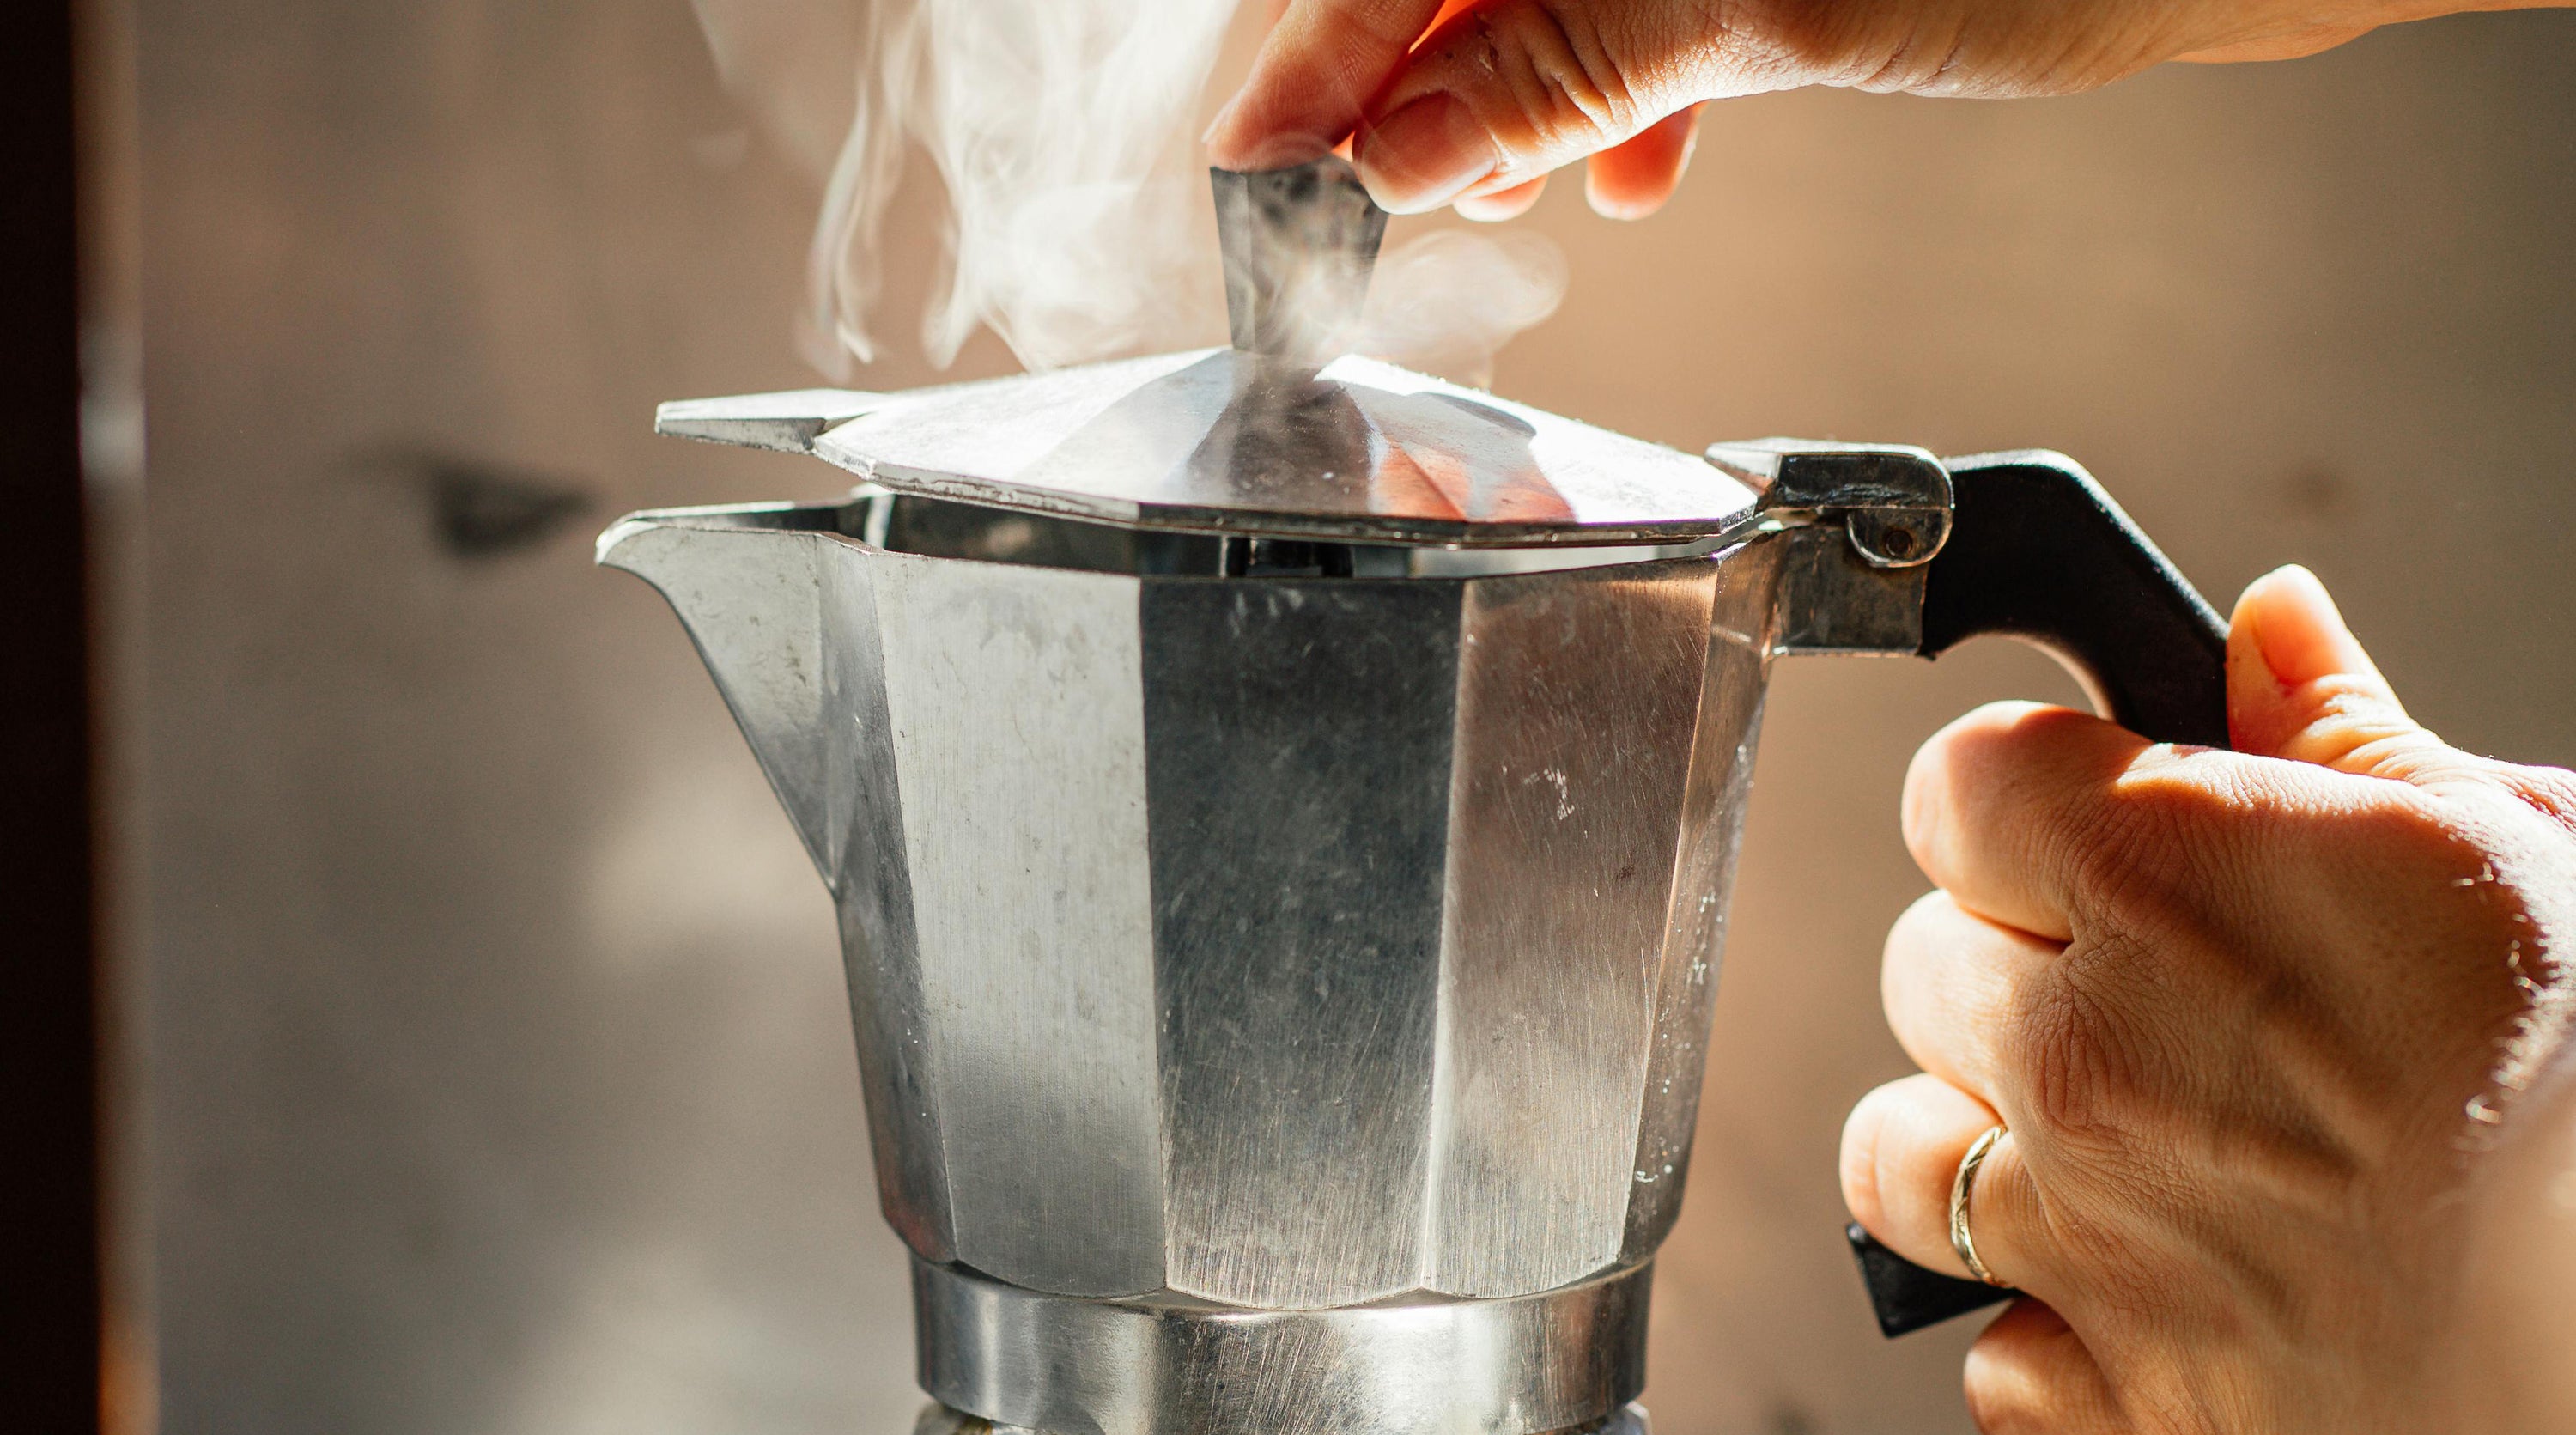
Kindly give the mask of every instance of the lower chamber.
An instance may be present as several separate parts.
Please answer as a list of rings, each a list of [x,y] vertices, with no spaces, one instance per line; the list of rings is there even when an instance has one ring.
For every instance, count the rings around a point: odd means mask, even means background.
[[[921,1385],[939,1404],[926,1411],[915,1435],[973,1435],[986,1426],[1052,1435],[1533,1435],[1575,1431],[1646,1435],[1643,1411],[1629,1403],[1642,1390],[1651,1265],[1534,1295],[1492,1300],[1442,1299],[1303,1311],[1259,1311],[1197,1303],[1178,1297],[1105,1300],[1035,1293],[951,1267],[915,1262],[914,1291]]]

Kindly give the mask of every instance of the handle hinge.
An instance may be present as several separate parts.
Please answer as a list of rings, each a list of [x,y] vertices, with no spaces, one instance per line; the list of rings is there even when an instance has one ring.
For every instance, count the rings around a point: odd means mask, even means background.
[[[1784,580],[1777,652],[1914,654],[1921,645],[1925,567],[1949,541],[1953,494],[1947,469],[1929,451],[1909,446],[1849,444],[1771,438],[1710,446],[1708,461],[1762,492],[1759,509],[1766,525],[1784,531],[1793,548]]]

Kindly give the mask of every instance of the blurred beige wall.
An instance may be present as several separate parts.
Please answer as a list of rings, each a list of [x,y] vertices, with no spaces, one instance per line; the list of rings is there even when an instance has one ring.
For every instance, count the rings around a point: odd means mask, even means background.
[[[674,622],[641,584],[588,566],[588,536],[624,508],[830,493],[822,466],[653,440],[654,400],[812,383],[789,339],[827,114],[756,115],[726,94],[683,0],[140,0],[149,419],[148,652],[151,1144],[165,1428],[169,1432],[899,1432],[914,1408],[900,1250],[875,1215],[828,904]],[[1596,221],[1566,185],[1532,218],[1574,261],[1566,309],[1504,354],[1497,387],[1520,399],[1677,444],[1778,431],[1974,448],[2053,445],[2088,462],[2218,602],[2279,561],[2317,567],[2418,712],[2465,745],[2529,760],[2574,761],[2576,386],[2576,14],[2527,14],[2420,25],[2289,66],[2163,70],[2091,98],[1995,105],[1818,94],[1739,102],[1712,111],[1685,195],[1651,224]],[[2044,660],[1997,645],[1942,661],[1784,663],[1766,734],[1690,1203],[1660,1274],[1650,1404],[1665,1435],[1958,1432],[1961,1329],[1880,1343],[1840,1248],[1832,1152],[1849,1102],[1905,1068],[1874,1011],[1878,934],[1920,887],[1894,835],[1895,789],[1911,748],[1950,715],[1993,695],[2073,696]],[[853,32],[782,3],[757,41],[832,84]],[[927,188],[898,222],[896,274],[929,272]],[[931,377],[902,353],[860,379],[883,388]],[[1008,366],[990,341],[969,346],[967,372]]]

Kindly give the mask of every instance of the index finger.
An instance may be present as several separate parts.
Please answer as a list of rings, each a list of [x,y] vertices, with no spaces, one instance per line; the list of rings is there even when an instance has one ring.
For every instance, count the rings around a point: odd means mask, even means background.
[[[1227,169],[1262,170],[1301,164],[1324,155],[1355,130],[1369,101],[1390,81],[1417,40],[1447,11],[1463,8],[1468,0],[1299,0],[1294,0],[1263,44],[1244,87],[1223,110],[1206,138],[1212,163]]]
[[[1964,907],[1995,922],[2062,943],[2072,936],[2070,923],[2087,883],[2126,838],[2122,828],[2137,815],[2115,795],[2121,779],[2151,744],[2109,721],[2064,708],[2028,703],[1996,703],[1956,720],[1923,744],[1909,769],[1904,792],[1902,825],[1907,846],[1925,874]]]

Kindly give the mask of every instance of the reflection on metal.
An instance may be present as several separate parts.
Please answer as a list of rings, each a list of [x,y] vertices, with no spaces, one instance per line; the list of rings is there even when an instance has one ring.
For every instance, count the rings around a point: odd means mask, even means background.
[[[890,490],[1047,515],[1145,528],[1416,545],[1664,544],[1733,532],[1752,520],[1758,489],[1702,459],[1371,360],[1346,355],[1316,371],[1228,348],[1188,352],[885,395],[756,395],[664,405],[658,425],[666,434],[809,451]]]
[[[1028,1428],[969,1414],[933,1401],[922,1409],[915,1421],[911,1435],[1027,1435]],[[1550,1435],[1651,1435],[1651,1419],[1644,1405],[1630,1402],[1608,1416],[1567,1427]]]
[[[1372,202],[1349,161],[1329,154],[1302,166],[1263,172],[1211,170],[1233,348],[1293,366],[1316,369],[1341,353],[1358,329],[1362,308],[1389,215]]]
[[[1394,514],[1349,512],[1322,542],[1290,522],[1254,538],[1112,526],[877,487],[841,503],[639,513],[602,536],[600,559],[653,582],[679,611],[839,904],[883,1207],[914,1252],[923,1380],[933,1396],[981,1420],[1059,1432],[1451,1431],[1528,1435],[1614,1419],[1640,1386],[1648,1269],[1679,1208],[1767,663],[1781,650],[1905,648],[1919,635],[1922,569],[1883,550],[1889,524],[1946,535],[1946,478],[1914,451],[1770,447],[1727,451],[1744,482],[1692,458],[1690,485],[1738,493],[1745,537],[1681,551],[1610,549],[1428,551],[1399,544],[1432,499],[1402,490]],[[1157,433],[1196,432],[1202,456],[1247,412],[1240,355],[1190,361],[1114,401],[1026,471],[1105,489],[1171,449]],[[1283,454],[1376,450],[1415,417],[1385,395],[1310,385]],[[1307,504],[1236,441],[1160,480],[1201,493]],[[1417,420],[1444,454],[1474,453],[1479,432],[1529,442],[1546,423],[1462,410]],[[1450,510],[1471,527],[1566,521],[1492,516],[1512,487]],[[880,419],[899,434],[905,395],[821,434],[816,451]],[[719,405],[688,418],[700,433],[742,435]],[[768,405],[771,424],[823,407],[804,399]]]
[[[1510,1363],[1474,1356],[1475,1331],[1523,1331],[1505,1307],[1571,1287],[1635,1289],[1635,1311],[1580,1341],[1580,1358],[1615,1373],[1641,1359],[1643,1266],[1672,1218],[1722,925],[1717,914],[1766,660],[1779,545],[1708,558],[1472,578],[1223,578],[1090,571],[894,552],[850,536],[871,527],[935,530],[962,547],[970,513],[926,511],[900,526],[880,496],[848,505],[640,515],[603,539],[603,559],[653,580],[682,613],[841,905],[884,1206],[930,1271],[978,1271],[984,1289],[1078,1313],[1099,1296],[1165,1303],[1153,1327],[1219,1361],[1241,1311],[1326,1311],[1389,1301],[1365,1328],[1418,1331],[1415,1359],[1504,1402],[1489,1429],[1526,1433],[1603,1417],[1635,1393],[1634,1379],[1550,1380],[1552,1407],[1513,1392]],[[1465,1396],[1374,1394],[1390,1430],[1416,1428]],[[1108,1428],[1152,1413],[1105,1406],[1049,1416],[1051,1429]],[[979,1384],[933,1392],[994,1419],[1019,1418]],[[1006,1351],[976,1368],[1006,1391],[1038,1375]],[[1223,1381],[1174,1354],[1155,1369]],[[1552,1334],[1517,1358],[1557,1361]],[[925,1320],[925,1362],[948,1348]]]
[[[1615,1418],[1640,1390],[1651,1268],[1637,1268],[1571,1287],[1516,1299],[1293,1311],[1219,1310],[1184,1300],[1077,1301],[1008,1286],[948,1266],[915,1264],[914,1303],[924,1390],[945,1405],[1002,1426],[1108,1435],[1203,1435],[1207,1432],[1280,1431],[1381,1435],[1565,1431]]]

